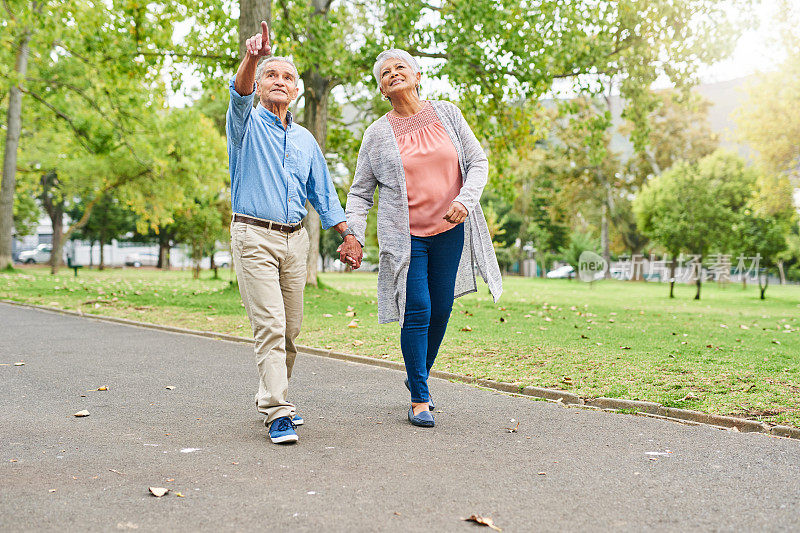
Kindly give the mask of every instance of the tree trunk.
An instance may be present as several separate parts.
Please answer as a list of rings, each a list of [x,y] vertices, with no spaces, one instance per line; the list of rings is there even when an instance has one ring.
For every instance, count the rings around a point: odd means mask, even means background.
[[[63,204],[60,203],[55,205],[50,216],[53,230],[52,239],[52,250],[50,260],[50,271],[53,275],[57,273],[58,269],[64,263],[62,262],[64,237],[63,230]]]
[[[702,259],[703,255],[701,254],[699,258],[699,266],[696,277],[696,285],[697,289],[696,294],[694,298],[696,300],[700,300],[701,293],[702,279]]]
[[[260,21],[266,21],[271,27],[271,0],[240,0],[239,5],[240,12],[239,21],[239,57],[243,58],[245,54],[245,43],[248,38],[257,33],[261,32]]]
[[[168,236],[164,230],[159,233],[159,256],[157,266],[156,268],[170,270],[170,241],[169,234]]]
[[[602,206],[601,227],[601,245],[603,257],[605,264],[604,279],[610,279],[610,253],[609,230],[609,220],[608,210],[609,212],[607,201],[604,199]]]
[[[672,260],[670,266],[670,292],[669,297],[674,299],[675,272],[677,264],[677,260],[675,255],[673,253]]]
[[[764,282],[762,286],[761,280],[761,276],[759,273],[758,275],[760,294],[760,298],[761,300],[765,300],[765,293],[768,287],[768,270],[765,269]]]
[[[312,133],[324,154],[326,145],[328,110],[328,97],[330,90],[330,81],[319,74],[316,68],[311,68],[303,73],[304,91],[304,126]],[[308,213],[305,219],[305,226],[307,230],[310,244],[307,261],[307,274],[306,285],[318,286],[317,273],[317,266],[319,255],[320,234],[321,232],[319,216],[310,204],[306,202]]]
[[[99,238],[100,252],[98,270],[102,271],[102,269],[103,271],[105,266],[104,259],[104,247],[105,243],[103,238],[101,238],[100,240]]]
[[[786,283],[783,261],[779,260],[778,262],[777,260],[777,266],[779,273],[780,281],[780,285],[785,285]]]
[[[93,251],[94,241],[90,239],[89,262],[89,268],[93,268]]]
[[[0,270],[12,266],[12,244],[14,223],[13,218],[13,205],[15,193],[17,157],[21,126],[22,104],[22,94],[20,84],[10,87],[7,117],[7,127],[3,166],[2,181],[0,185]],[[30,29],[26,29],[20,38],[14,72],[23,80],[26,74],[31,34]]]

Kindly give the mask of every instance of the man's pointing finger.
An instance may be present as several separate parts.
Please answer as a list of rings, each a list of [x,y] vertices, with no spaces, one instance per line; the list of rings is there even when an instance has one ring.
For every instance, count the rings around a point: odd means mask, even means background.
[[[262,36],[261,34],[263,46],[268,46],[269,44],[269,31],[267,23],[265,21],[261,21]]]

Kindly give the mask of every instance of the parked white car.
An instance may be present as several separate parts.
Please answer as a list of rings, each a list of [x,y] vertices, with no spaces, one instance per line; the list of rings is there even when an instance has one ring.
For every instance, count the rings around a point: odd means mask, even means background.
[[[137,268],[143,266],[156,266],[158,263],[158,254],[148,253],[135,253],[125,256],[125,266],[132,266]]]
[[[231,264],[231,255],[229,251],[223,250],[224,251],[219,251],[214,254],[214,261],[216,266],[220,268],[228,268]]]
[[[40,244],[34,249],[20,252],[19,257],[19,262],[27,264],[45,263],[49,262],[51,256],[52,248],[52,244]]]
[[[551,271],[546,274],[546,278],[551,279],[559,279],[570,278],[574,277],[574,269],[571,265],[567,264],[559,267]]]

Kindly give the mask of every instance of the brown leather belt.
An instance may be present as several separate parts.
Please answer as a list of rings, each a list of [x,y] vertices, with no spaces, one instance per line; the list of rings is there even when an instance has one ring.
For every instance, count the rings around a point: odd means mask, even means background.
[[[267,221],[238,214],[234,214],[233,219],[235,222],[239,222],[266,228],[269,229],[274,229],[284,233],[290,234],[300,230],[302,227],[302,223],[298,223],[296,226],[276,223],[271,221]]]

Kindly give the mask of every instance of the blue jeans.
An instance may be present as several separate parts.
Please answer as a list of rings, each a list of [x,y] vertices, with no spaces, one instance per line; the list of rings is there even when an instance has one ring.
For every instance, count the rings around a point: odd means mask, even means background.
[[[429,401],[427,380],[442,341],[453,306],[456,275],[464,242],[464,228],[462,223],[443,233],[428,237],[411,237],[411,260],[407,277],[406,304],[403,326],[401,330],[401,347],[410,386],[412,403],[424,403]]]

